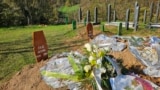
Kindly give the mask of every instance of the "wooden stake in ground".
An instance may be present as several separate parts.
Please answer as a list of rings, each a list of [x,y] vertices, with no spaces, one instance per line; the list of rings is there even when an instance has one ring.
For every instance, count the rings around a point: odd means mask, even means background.
[[[109,4],[108,7],[108,23],[110,23],[111,19],[110,20],[111,16],[111,4]]]
[[[146,24],[146,19],[147,11],[146,8],[144,12],[143,23]]]
[[[78,18],[80,23],[82,19],[82,11],[80,6],[78,13]]]
[[[43,31],[35,31],[37,32],[33,32],[33,46],[34,52],[37,62],[41,62],[39,61],[44,60],[48,59],[48,46],[44,35]]]
[[[126,23],[125,24],[126,30],[129,30],[129,19],[130,13],[130,9],[127,9],[126,14]]]
[[[90,23],[88,23],[86,28],[87,30],[88,39],[91,40],[89,39],[93,39],[93,25]]]

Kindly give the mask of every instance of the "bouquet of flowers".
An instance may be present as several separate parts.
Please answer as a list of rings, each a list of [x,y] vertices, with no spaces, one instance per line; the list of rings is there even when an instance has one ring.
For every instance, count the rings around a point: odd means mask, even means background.
[[[109,84],[109,78],[115,76],[116,76],[115,70],[111,63],[107,60],[105,59],[107,58],[104,58],[107,54],[108,53],[110,52],[110,48],[107,47],[103,48],[99,48],[96,44],[86,43],[84,46],[84,50],[85,50],[83,59],[81,56],[81,59],[79,63],[74,63],[76,62],[75,59],[77,56],[76,57],[73,53],[68,56],[68,59],[73,68],[75,72],[75,75],[78,76],[79,80],[84,83],[87,83],[92,84],[95,89],[97,89],[98,88],[99,90],[103,88],[107,88],[107,89],[111,88]]]
[[[73,73],[69,73],[67,74],[62,72],[58,72],[55,70],[56,72],[52,71],[54,72],[43,70],[42,69],[41,74],[47,77],[60,78],[58,79],[65,80],[70,80],[76,82],[81,83],[81,87],[84,88],[90,86],[92,87],[89,87],[95,90],[102,90],[102,88],[108,89],[112,89],[111,88],[109,84],[109,78],[115,76],[116,76],[114,67],[112,65],[109,61],[104,58],[110,52],[110,48],[106,47],[107,48],[100,48],[95,44],[90,43],[86,43],[84,46],[84,49],[85,51],[83,55],[78,53],[72,52],[68,54],[67,55],[68,61],[73,71]],[[86,86],[87,85],[89,86]]]

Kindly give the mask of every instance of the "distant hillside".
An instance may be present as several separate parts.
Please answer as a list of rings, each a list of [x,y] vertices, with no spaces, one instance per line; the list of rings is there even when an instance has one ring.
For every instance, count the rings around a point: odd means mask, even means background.
[[[93,21],[94,8],[97,7],[98,9],[98,20],[101,21],[106,21],[107,9],[108,4],[111,4],[112,9],[112,13],[113,15],[113,10],[115,10],[117,14],[117,16],[116,14],[118,20],[124,20],[125,18],[125,13],[128,8],[131,10],[131,19],[133,19],[134,5],[136,1],[137,1],[141,9],[140,8],[141,12],[142,15],[145,9],[146,9],[148,13],[150,10],[149,8],[152,1],[153,1],[154,5],[153,13],[154,12],[155,14],[158,1],[159,0],[0,0],[0,26],[7,26],[20,25],[39,24],[61,24],[65,19],[65,17],[68,17],[69,21],[73,20],[73,19],[77,20],[78,16],[78,10],[80,6],[82,9],[83,18],[87,16],[86,15],[87,10],[90,10],[91,14],[91,18]],[[141,16],[140,19],[142,18]]]
[[[94,8],[94,7],[98,7],[98,11],[99,9],[98,13],[100,22],[101,20],[103,21],[107,19],[107,10],[108,4],[111,4],[112,11],[112,15],[113,15],[113,11],[115,10],[117,15],[116,16],[118,20],[125,20],[126,10],[129,9],[130,9],[131,15],[130,19],[131,18],[132,21],[134,14],[134,10],[135,2],[137,1],[139,6],[140,6],[140,20],[142,19],[144,12],[145,8],[146,9],[148,13],[147,13],[149,17],[150,7],[150,6],[153,1],[153,13],[156,13],[157,6],[158,0],[85,0],[81,0],[80,5],[81,9],[82,7],[83,13],[84,18],[86,15],[86,11],[89,10],[90,10],[92,17],[93,20]]]

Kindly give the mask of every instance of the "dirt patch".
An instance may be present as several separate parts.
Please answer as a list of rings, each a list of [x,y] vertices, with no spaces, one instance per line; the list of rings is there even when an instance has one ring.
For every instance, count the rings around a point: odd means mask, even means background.
[[[0,88],[0,90],[54,90],[49,86],[47,86],[45,82],[42,80],[39,70],[47,61],[43,61],[39,63],[37,63],[34,65],[29,65],[25,66],[22,70],[17,73],[7,82],[3,84]]]
[[[43,81],[39,71],[41,67],[45,65],[48,61],[47,59],[47,61],[43,61],[39,63],[37,63],[33,65],[28,65],[23,68],[23,69],[13,76],[10,80],[6,82],[2,85],[0,86],[0,90],[66,90],[65,87],[60,89],[54,89],[50,86],[49,86]],[[160,86],[160,78],[153,78],[146,75],[142,72],[142,70],[145,66],[140,63],[131,53],[127,47],[126,49],[121,52],[111,52],[110,54],[114,56],[114,59],[115,57],[120,64],[121,62],[122,68],[123,66],[122,72],[126,74],[135,72],[134,73],[139,75],[140,77],[151,81]],[[71,40],[65,41],[68,42],[68,43],[73,40],[79,40],[81,39],[86,40],[82,43],[88,42],[86,34],[87,33],[81,30],[80,30],[79,34]],[[83,47],[83,44],[72,48],[72,50],[76,50],[81,52]],[[100,32],[100,30],[96,30],[94,33],[94,35],[98,35]],[[108,34],[107,31],[106,34]],[[111,35],[110,33],[109,35]]]
[[[152,77],[149,76],[144,74],[143,71],[143,69],[146,67],[142,64],[141,63],[141,62],[134,57],[136,56],[133,56],[131,52],[130,52],[128,48],[123,51],[121,52],[113,52],[110,54],[114,56],[114,57],[117,61],[118,62],[119,62],[122,67],[122,73],[126,74],[130,74],[132,73],[136,74],[141,77],[141,78],[146,79],[153,82],[154,83],[159,86],[160,86],[160,78],[156,78]]]

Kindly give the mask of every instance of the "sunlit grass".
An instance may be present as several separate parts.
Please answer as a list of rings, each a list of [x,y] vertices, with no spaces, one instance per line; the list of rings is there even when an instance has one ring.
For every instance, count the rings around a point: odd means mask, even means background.
[[[43,30],[44,34],[46,38],[49,49],[51,48],[53,49],[61,46],[65,46],[65,44],[61,45],[60,44],[65,42],[65,40],[69,39],[75,36],[76,35],[76,31],[74,31],[71,29],[71,25],[59,25],[55,26],[53,25],[46,26],[38,25],[34,25],[32,26],[18,27],[0,28],[0,68],[0,83],[7,80],[8,79],[16,72],[20,70],[23,66],[28,64],[32,64],[36,62],[33,52],[32,39],[32,33],[35,31]],[[69,51],[69,49],[61,48],[63,49],[55,50],[49,50],[49,57],[50,57],[54,54],[59,53],[65,51]]]
[[[41,25],[32,25],[34,26],[15,27],[4,28],[0,28],[0,84],[5,81],[9,79],[14,73],[20,70],[21,70],[24,65],[33,64],[36,62],[33,52],[32,39],[32,34],[34,31],[43,30],[49,47],[49,57],[50,57],[57,53],[66,52],[71,50],[65,42],[69,40],[72,41],[73,37],[74,37],[79,34],[78,33],[79,31],[77,30],[83,30],[80,32],[86,32],[86,27],[82,26],[84,25],[79,25],[79,26],[76,30],[72,30],[72,25],[47,25],[49,26]],[[124,28],[122,28],[122,36],[160,36],[160,29],[154,28],[156,29],[149,29],[142,26],[143,27],[139,27],[139,28],[136,32],[132,29],[127,30]],[[116,35],[117,35],[118,29],[118,27],[114,26],[103,26],[105,27],[105,31],[101,33]],[[96,25],[93,30],[101,30],[101,25]],[[73,42],[79,43],[79,41],[77,40]],[[104,24],[106,23],[101,23]]]

